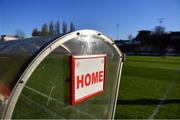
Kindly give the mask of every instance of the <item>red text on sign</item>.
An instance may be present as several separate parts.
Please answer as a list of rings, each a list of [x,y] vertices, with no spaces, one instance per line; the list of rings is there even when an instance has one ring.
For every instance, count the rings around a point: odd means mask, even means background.
[[[84,75],[85,74],[79,75],[77,75],[77,80],[76,78],[77,82],[77,89],[82,88],[86,86],[89,86],[103,81],[103,75],[104,77],[103,73],[105,72],[101,71],[97,71],[99,72],[88,73]]]

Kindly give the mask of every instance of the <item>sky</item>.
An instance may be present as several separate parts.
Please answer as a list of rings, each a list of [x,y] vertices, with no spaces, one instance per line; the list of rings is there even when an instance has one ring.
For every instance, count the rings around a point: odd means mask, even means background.
[[[27,37],[30,37],[33,29],[36,27],[40,30],[43,23],[48,23],[51,21],[55,21],[59,20],[60,22],[65,21],[69,24],[72,20],[78,30],[83,29],[92,29],[97,30],[104,33],[113,39],[117,39],[117,29],[116,25],[119,24],[119,31],[118,33],[119,39],[127,39],[127,36],[131,34],[135,37],[139,30],[152,30],[155,26],[159,25],[158,18],[164,18],[162,25],[166,28],[167,31],[180,31],[180,0],[0,0],[0,35],[4,34],[8,34],[10,35],[15,34],[15,30],[20,30],[25,33]]]

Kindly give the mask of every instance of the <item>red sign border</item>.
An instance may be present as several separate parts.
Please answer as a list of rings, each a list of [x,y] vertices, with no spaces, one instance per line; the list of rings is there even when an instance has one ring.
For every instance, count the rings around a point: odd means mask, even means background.
[[[95,96],[99,95],[100,93],[104,93],[106,88],[106,71],[107,59],[107,55],[105,54],[97,54],[95,55],[72,55],[71,58],[71,105],[75,105],[84,101]],[[81,59],[96,58],[101,58],[103,57],[105,61],[104,64],[104,79],[103,90],[99,91],[83,97],[84,98],[81,98],[75,101],[75,90],[74,85],[75,87],[75,81],[74,83],[75,79],[75,60],[77,59]]]

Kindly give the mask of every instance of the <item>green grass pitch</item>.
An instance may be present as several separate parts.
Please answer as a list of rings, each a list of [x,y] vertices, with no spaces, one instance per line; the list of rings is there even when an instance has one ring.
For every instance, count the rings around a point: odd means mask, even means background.
[[[107,67],[108,67],[107,74],[107,80],[106,82],[107,86],[105,92],[74,106],[70,104],[71,99],[70,96],[70,71],[69,56],[65,56],[57,55],[52,54],[42,61],[40,65],[36,69],[29,79],[24,88],[19,98],[14,111],[12,118],[20,119],[21,118],[29,118],[34,119],[32,118],[41,119],[59,118],[57,119],[64,118],[72,118],[76,119],[81,118],[81,119],[86,118],[86,119],[91,118],[107,118],[111,116],[109,110],[112,111],[112,103],[111,99],[115,96],[111,92],[115,90],[115,81],[117,77],[117,68],[118,60],[113,61],[109,59]]]
[[[139,119],[142,118],[146,119],[151,118],[167,118],[165,119],[174,118],[180,118],[180,57],[167,57],[137,56],[128,56],[124,64],[122,73],[122,77],[120,86],[116,112],[115,118],[119,118],[128,119],[135,118]],[[105,104],[111,104],[103,98],[109,98],[109,94],[100,95],[94,98],[98,102],[94,103],[92,99],[86,102],[80,104],[75,107],[69,106],[69,93],[68,88],[69,74],[68,70],[62,68],[69,68],[66,57],[63,59],[59,58],[62,60],[58,61],[53,59],[48,59],[41,63],[41,65],[37,68],[35,73],[30,77],[31,81],[28,82],[21,95],[17,104],[17,108],[15,110],[13,114],[13,118],[95,118],[102,117],[104,113],[102,113],[100,109],[107,109]],[[108,79],[115,79],[115,76],[110,75],[114,71],[113,67],[117,64],[114,65],[112,64],[109,69]],[[53,86],[55,86],[51,95],[50,102],[48,102],[48,97]],[[63,82],[59,82],[60,79],[67,80]],[[47,70],[50,66],[54,70]],[[92,113],[85,113],[91,109]],[[28,86],[32,87],[35,91],[28,87]],[[105,91],[110,91],[111,87]],[[102,104],[98,103],[101,100]],[[61,72],[64,76],[60,75]],[[62,91],[67,91],[66,93]]]
[[[115,118],[119,118],[128,119],[135,118],[139,119],[142,118],[146,119],[151,118],[165,118],[167,119],[180,118],[180,57],[167,57],[163,58],[163,57],[140,56],[128,56],[124,64],[123,69],[122,76],[117,104],[116,114]]]

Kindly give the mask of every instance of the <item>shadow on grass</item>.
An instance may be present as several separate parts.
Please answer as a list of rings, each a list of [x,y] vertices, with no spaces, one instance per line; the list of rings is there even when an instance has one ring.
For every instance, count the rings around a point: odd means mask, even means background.
[[[122,105],[158,105],[161,101],[161,105],[164,104],[164,105],[167,104],[180,104],[180,99],[169,99],[165,100],[162,102],[161,100],[157,99],[137,99],[133,100],[119,100],[118,99],[117,104]]]
[[[159,63],[163,64],[161,63],[168,64],[179,64],[179,61],[165,61],[166,59],[163,59],[158,61],[148,60],[128,60],[126,61],[136,62],[140,62],[153,63]],[[168,60],[169,59],[167,59],[167,60]]]

